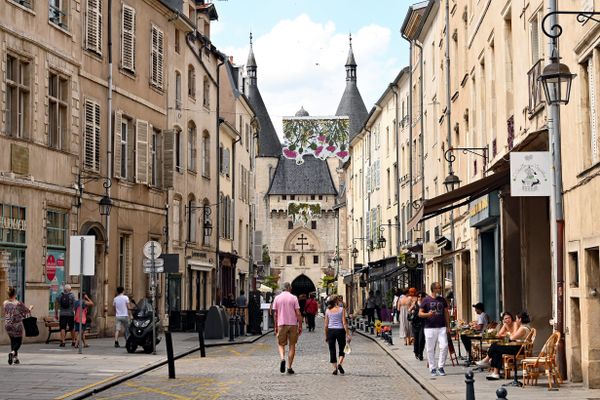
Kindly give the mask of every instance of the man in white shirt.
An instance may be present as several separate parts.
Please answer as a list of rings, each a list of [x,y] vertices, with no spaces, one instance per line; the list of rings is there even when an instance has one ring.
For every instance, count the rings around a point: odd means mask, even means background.
[[[114,346],[117,348],[120,347],[118,340],[120,331],[123,328],[124,337],[127,338],[128,334],[129,322],[129,317],[130,301],[128,297],[124,293],[124,288],[120,286],[117,289],[117,295],[113,301],[113,305],[115,308],[115,342]]]

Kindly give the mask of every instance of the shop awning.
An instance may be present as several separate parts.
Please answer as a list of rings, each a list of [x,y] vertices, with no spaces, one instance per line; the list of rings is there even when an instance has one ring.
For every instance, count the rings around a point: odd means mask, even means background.
[[[204,261],[193,259],[188,259],[187,262],[190,269],[200,271],[210,271],[215,267],[212,263]]]
[[[407,229],[412,229],[419,223],[435,216],[467,204],[472,201],[501,187],[509,183],[509,169],[507,168],[496,173],[475,181],[452,191],[424,201],[422,205],[407,223]]]

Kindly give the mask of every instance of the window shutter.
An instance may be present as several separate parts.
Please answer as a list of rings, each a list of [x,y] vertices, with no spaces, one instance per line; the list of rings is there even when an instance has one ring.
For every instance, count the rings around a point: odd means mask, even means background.
[[[87,3],[86,28],[86,48],[101,55],[102,45],[102,0],[88,0]]]
[[[153,129],[153,125],[148,123],[148,166],[147,170],[148,172],[148,176],[147,180],[149,185],[156,185],[156,179],[153,180],[154,172],[154,163],[156,159],[157,155],[156,142],[155,133]]]
[[[167,131],[163,131],[163,163],[162,167],[163,171],[163,188],[173,188],[174,161],[174,147],[175,143],[174,138],[174,131],[169,130]]]
[[[152,50],[151,61],[151,83],[156,86],[162,89],[163,85],[163,75],[164,53],[164,33],[155,26],[152,26],[151,37],[151,46]]]
[[[149,125],[147,121],[137,120],[136,123],[136,165],[137,169],[136,174],[136,179],[137,183],[148,184],[148,143]]]
[[[235,199],[231,197],[230,201],[229,214],[229,237],[230,239],[234,239],[233,229],[234,225],[234,215],[233,211],[235,208]]]
[[[85,147],[84,152],[84,168],[99,171],[100,138],[100,106],[96,103],[86,99],[84,107],[85,121],[84,144]]]
[[[240,168],[239,178],[240,182],[238,187],[241,188],[241,189],[238,194],[238,198],[243,200],[244,186],[244,168],[241,164],[239,170]]]
[[[122,68],[135,73],[135,9],[129,6],[123,5],[122,16],[122,42],[121,46]]]
[[[114,132],[113,149],[114,153],[113,155],[114,177],[121,177],[121,160],[122,156],[121,151],[122,124],[123,121],[122,112],[118,110],[115,111],[114,124]]]
[[[366,177],[367,193],[370,193],[371,191],[371,166],[367,166],[366,172]]]
[[[230,158],[229,149],[225,149],[224,147],[223,154],[223,172],[227,175],[229,175],[230,171]]]

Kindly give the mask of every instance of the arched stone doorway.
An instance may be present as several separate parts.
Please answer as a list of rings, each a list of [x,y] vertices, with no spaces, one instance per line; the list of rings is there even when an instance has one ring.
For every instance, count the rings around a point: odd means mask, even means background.
[[[107,302],[104,282],[106,278],[105,275],[105,230],[103,226],[97,222],[86,222],[81,226],[80,235],[95,236],[95,264],[94,269],[95,275],[91,276],[84,276],[81,288],[83,292],[87,293],[95,304],[95,306],[91,308],[89,317],[95,322],[92,325],[92,330],[101,331],[105,328],[105,323],[104,319],[105,315]]]
[[[313,282],[306,275],[302,274],[295,278],[292,282],[292,294],[297,296],[301,294],[305,294],[307,295],[312,292],[316,292],[316,288]]]

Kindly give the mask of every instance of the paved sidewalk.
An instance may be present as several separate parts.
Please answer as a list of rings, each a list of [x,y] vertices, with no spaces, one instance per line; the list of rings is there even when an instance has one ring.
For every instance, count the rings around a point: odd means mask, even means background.
[[[411,346],[405,346],[402,340],[397,337],[397,328],[393,333],[393,347],[381,339],[357,329],[356,332],[375,341],[410,375],[427,391],[438,400],[464,400],[466,395],[465,373],[469,370],[463,366],[453,366],[448,358],[445,369],[448,375],[444,377],[431,377],[425,361],[416,360]],[[527,386],[523,388],[511,387],[506,387],[508,394],[506,399],[513,400],[551,399],[572,400],[593,400],[600,399],[600,389],[592,390],[583,388],[581,384],[565,382],[558,391],[548,391],[547,386],[547,379],[541,375],[537,386]],[[476,398],[485,400],[496,399],[496,390],[511,380],[486,381],[487,372],[474,372]],[[458,343],[454,342],[456,348]]]
[[[78,354],[78,350],[70,346],[70,342],[66,342],[68,347],[59,347],[59,342],[24,344],[19,351],[20,365],[9,366],[7,362],[7,354],[10,350],[10,346],[0,346],[0,399],[63,399],[76,398],[83,393],[101,385],[105,385],[118,380],[125,376],[143,371],[166,362],[166,348],[163,334],[162,339],[158,346],[156,355],[144,354],[140,347],[135,354],[129,354],[124,347],[124,338],[120,338],[121,348],[114,348],[114,338],[88,339],[89,347],[83,349],[83,354]],[[197,332],[188,333],[172,333],[174,351],[175,357],[197,350],[199,345]],[[252,343],[262,336],[236,337],[234,342],[229,342],[228,338],[220,340],[205,340],[207,357],[210,357],[211,347],[232,344]]]

